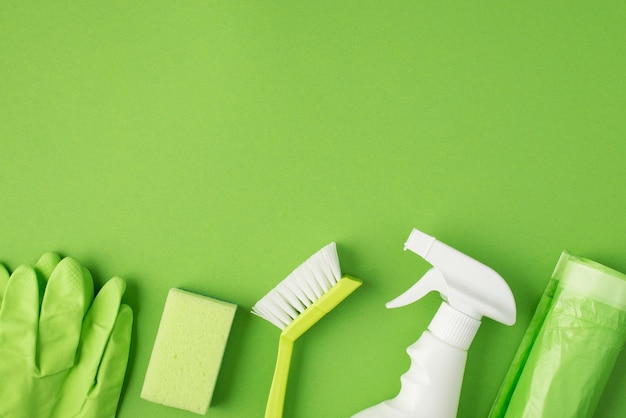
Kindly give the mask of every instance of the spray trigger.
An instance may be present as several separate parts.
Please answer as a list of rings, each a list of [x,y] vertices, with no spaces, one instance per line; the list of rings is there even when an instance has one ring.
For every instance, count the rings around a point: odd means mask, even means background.
[[[438,291],[441,295],[443,299],[447,300],[448,290],[448,286],[442,273],[437,269],[433,267],[425,273],[423,277],[414,284],[406,291],[402,294],[386,304],[387,309],[396,308],[405,306],[417,301],[432,291]]]

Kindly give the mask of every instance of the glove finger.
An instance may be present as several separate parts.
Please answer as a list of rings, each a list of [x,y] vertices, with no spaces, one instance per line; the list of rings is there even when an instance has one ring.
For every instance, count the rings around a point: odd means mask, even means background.
[[[35,268],[42,276],[46,281],[49,279],[52,273],[61,260],[61,258],[59,254],[52,252],[47,252],[40,257],[35,266]]]
[[[0,416],[7,417],[38,416],[31,414],[31,408],[33,404],[33,375],[35,371],[36,340],[40,301],[40,285],[37,274],[30,266],[20,266],[11,274],[5,289],[3,304],[0,310]]]
[[[74,259],[69,257],[60,261],[49,276],[42,303],[39,324],[38,340],[39,356],[39,367],[41,375],[45,376],[69,369],[75,363],[75,357],[81,334],[83,319],[93,297],[93,282],[90,273]]]
[[[128,361],[131,339],[133,316],[131,308],[127,305],[121,305],[117,319],[104,353],[93,387],[89,393],[88,398],[79,416],[83,418],[115,417],[125,376]]]
[[[4,295],[9,279],[10,276],[8,271],[5,267],[4,265],[0,264],[0,308],[1,308]]]
[[[58,405],[55,415],[59,417],[74,416],[83,406],[90,390],[93,386],[102,358],[120,309],[120,302],[125,289],[125,283],[120,277],[114,277],[107,282],[96,296],[84,320],[79,348],[77,364],[73,367],[68,375],[63,388],[63,397]]]
[[[126,284],[124,280],[118,277],[114,277],[106,283],[97,295],[87,315],[83,324],[83,334],[81,337],[80,364],[91,366],[91,379],[95,378],[95,374],[118,314],[122,296],[125,292]]]
[[[30,266],[19,266],[10,277],[4,293],[3,303],[0,312],[0,351],[4,354],[0,357],[8,362],[17,357],[34,367],[35,363],[36,343],[39,314],[39,285],[36,272]]]

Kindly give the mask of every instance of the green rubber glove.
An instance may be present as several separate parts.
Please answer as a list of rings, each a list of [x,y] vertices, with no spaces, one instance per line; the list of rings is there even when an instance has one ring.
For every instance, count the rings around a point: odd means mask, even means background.
[[[9,277],[10,277],[8,271],[4,266],[0,264],[0,309],[2,305],[2,301],[6,287],[8,283]]]
[[[4,269],[0,269],[0,380],[2,399],[0,403],[0,417],[93,417],[103,418],[114,417],[125,373],[130,343],[132,323],[132,312],[128,306],[119,304],[125,289],[125,282],[119,278],[109,280],[94,299],[93,282],[90,273],[72,258],[61,259],[57,254],[49,253],[42,256],[34,268],[20,265],[7,279]]]

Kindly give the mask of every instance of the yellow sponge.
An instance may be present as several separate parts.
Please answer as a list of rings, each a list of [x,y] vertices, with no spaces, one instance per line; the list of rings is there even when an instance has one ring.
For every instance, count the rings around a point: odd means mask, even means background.
[[[157,403],[186,410],[204,415],[210,403],[237,305],[177,289],[171,289],[168,294],[141,393],[141,398]]]

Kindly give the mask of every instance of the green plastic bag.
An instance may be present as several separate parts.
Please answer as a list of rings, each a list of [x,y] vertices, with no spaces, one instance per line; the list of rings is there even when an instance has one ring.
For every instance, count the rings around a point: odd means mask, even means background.
[[[592,416],[619,354],[626,341],[626,275],[592,261],[563,252],[522,341],[489,414],[489,418],[588,418]]]

